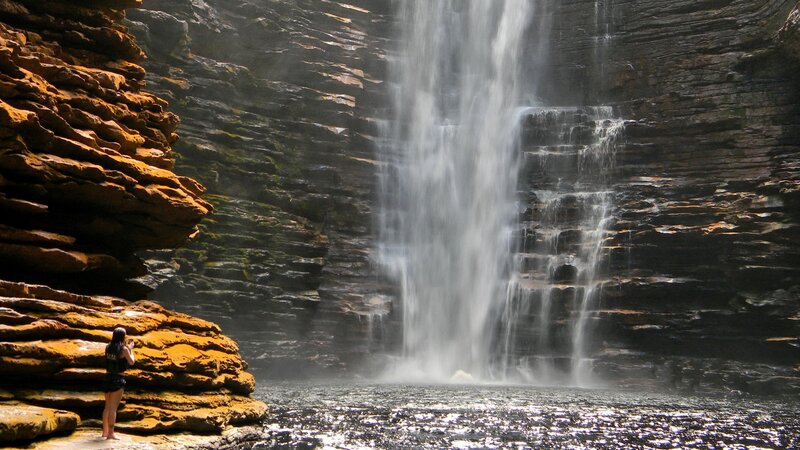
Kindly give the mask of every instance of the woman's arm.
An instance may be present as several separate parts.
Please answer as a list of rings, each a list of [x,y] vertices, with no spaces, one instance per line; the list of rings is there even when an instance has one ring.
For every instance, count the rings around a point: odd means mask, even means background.
[[[128,341],[128,343],[127,344],[123,346],[122,353],[125,358],[131,366],[135,364],[135,358],[133,352],[133,348],[135,345],[133,341]]]

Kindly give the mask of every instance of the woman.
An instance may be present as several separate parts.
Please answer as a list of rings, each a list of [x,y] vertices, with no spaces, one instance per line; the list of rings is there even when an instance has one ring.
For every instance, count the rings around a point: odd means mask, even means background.
[[[105,352],[106,367],[107,371],[103,389],[105,394],[105,408],[103,414],[103,428],[102,437],[108,439],[116,439],[114,432],[117,410],[122,397],[124,388],[126,383],[122,374],[129,366],[134,364],[135,360],[133,352],[134,342],[126,339],[126,329],[117,327],[113,332],[111,341],[107,346]]]

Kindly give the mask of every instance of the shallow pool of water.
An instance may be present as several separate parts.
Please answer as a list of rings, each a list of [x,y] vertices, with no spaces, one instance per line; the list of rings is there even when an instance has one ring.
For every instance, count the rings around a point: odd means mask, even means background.
[[[349,385],[263,383],[255,395],[270,405],[271,415],[264,425],[263,441],[251,445],[253,449],[270,448],[551,448],[645,449],[702,448],[760,449],[800,448],[799,400],[759,400],[735,398],[686,397],[605,390],[588,390],[518,386],[353,384]]]

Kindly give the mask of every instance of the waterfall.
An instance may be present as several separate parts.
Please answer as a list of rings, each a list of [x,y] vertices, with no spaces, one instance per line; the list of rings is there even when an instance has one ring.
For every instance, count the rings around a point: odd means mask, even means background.
[[[382,234],[378,252],[382,263],[398,281],[401,290],[403,321],[404,372],[429,379],[447,379],[460,369],[478,378],[487,375],[492,327],[508,274],[510,257],[510,226],[514,221],[518,167],[516,106],[520,96],[520,67],[522,42],[532,2],[525,0],[440,0],[405,0],[398,4],[401,48],[390,64],[394,85],[395,118],[388,133],[389,146],[382,153],[385,171],[382,175],[382,212],[378,223]]]
[[[579,384],[585,369],[592,303],[597,285],[595,271],[599,261],[610,208],[610,194],[589,180],[603,179],[600,168],[612,165],[614,126],[609,109],[590,110],[594,115],[567,109],[522,108],[535,94],[538,74],[528,69],[542,58],[546,28],[534,8],[539,3],[526,0],[404,0],[397,3],[399,47],[388,57],[393,116],[386,124],[378,156],[381,161],[377,256],[381,266],[397,284],[402,314],[402,356],[395,370],[401,379],[446,380],[455,375],[476,379],[520,379],[542,383],[558,371],[566,372]],[[577,177],[530,192],[528,177],[537,133],[559,135],[540,147],[542,154],[574,145],[575,164],[571,166]],[[563,220],[565,205],[584,195],[578,224]],[[567,320],[558,316],[566,306],[553,297],[569,282],[573,294]],[[529,196],[540,211],[539,217],[524,219],[530,209]],[[552,119],[554,114],[586,119],[571,123]],[[596,124],[585,141],[587,123]],[[532,265],[529,253],[543,256]],[[562,329],[566,320],[569,338]],[[570,246],[562,244],[571,235]],[[565,358],[569,367],[560,369]]]

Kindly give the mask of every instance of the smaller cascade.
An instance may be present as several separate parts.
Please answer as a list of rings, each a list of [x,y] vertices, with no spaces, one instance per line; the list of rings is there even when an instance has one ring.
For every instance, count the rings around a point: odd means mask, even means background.
[[[612,217],[613,193],[610,189],[609,177],[615,165],[616,146],[623,129],[623,121],[613,118],[611,107],[592,108],[531,108],[525,111],[522,126],[523,172],[521,179],[528,183],[520,186],[524,196],[512,278],[508,285],[505,306],[501,320],[499,337],[500,377],[544,384],[563,383],[586,386],[591,380],[591,320],[603,280],[600,268],[607,229]]]
[[[594,41],[593,46],[592,64],[597,67],[600,86],[604,91],[607,82],[608,68],[606,64],[608,60],[608,55],[612,40],[614,36],[613,19],[613,0],[595,0],[594,7]]]

